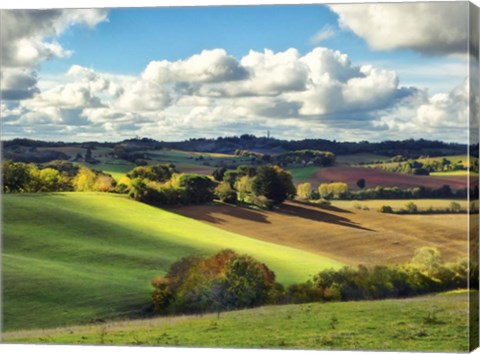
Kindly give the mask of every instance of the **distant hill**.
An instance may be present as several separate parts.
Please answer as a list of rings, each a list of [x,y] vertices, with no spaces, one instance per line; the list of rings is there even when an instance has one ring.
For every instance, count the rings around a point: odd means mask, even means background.
[[[15,139],[3,142],[4,154],[10,151],[14,146],[45,147],[77,146],[94,148],[99,147],[105,147],[114,148],[118,151],[130,151],[168,148],[188,151],[226,153],[233,154],[235,150],[249,150],[273,155],[288,151],[305,150],[313,150],[330,151],[337,155],[343,155],[355,153],[367,153],[385,156],[393,156],[400,155],[410,158],[417,158],[422,155],[435,156],[467,154],[467,144],[450,143],[421,139],[417,140],[411,139],[399,141],[387,141],[371,143],[367,141],[353,142],[340,142],[322,139],[284,140],[244,134],[240,136],[220,137],[214,139],[198,138],[175,142],[158,141],[150,138],[138,138],[128,139],[118,142],[85,142],[79,143],[49,142],[25,139]],[[473,154],[478,156],[478,146],[471,148]]]

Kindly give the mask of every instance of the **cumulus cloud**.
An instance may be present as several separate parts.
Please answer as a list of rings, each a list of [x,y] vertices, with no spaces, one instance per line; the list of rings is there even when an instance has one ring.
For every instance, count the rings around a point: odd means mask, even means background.
[[[410,49],[424,54],[431,55],[466,54],[468,43],[468,2],[440,2],[432,3],[421,2],[417,3],[394,3],[372,4],[336,4],[330,5],[331,9],[339,15],[339,26],[352,31],[357,35],[364,38],[372,49],[381,50]]]
[[[36,71],[41,62],[54,57],[60,58],[70,56],[72,52],[62,47],[55,39],[71,26],[81,24],[91,27],[107,19],[107,11],[102,9],[80,10],[67,10],[55,9],[51,10],[1,10],[0,33],[0,50],[2,67],[1,71],[2,81],[2,99],[23,99],[28,98],[38,91],[36,84]]]
[[[197,91],[201,96],[220,97],[240,97],[276,96],[284,92],[304,90],[308,77],[308,68],[299,60],[300,56],[296,49],[291,48],[283,52],[275,53],[267,48],[263,52],[251,51],[240,60],[240,64],[242,68],[247,74],[242,80],[212,83],[198,87]]]
[[[13,68],[5,71],[0,71],[1,88],[2,98],[5,100],[19,100],[29,98],[34,94],[39,92],[38,88],[36,87],[37,81],[36,73],[30,70],[21,68]]]
[[[151,62],[139,76],[122,76],[99,72],[74,64],[56,84],[43,85],[43,91],[21,101],[15,106],[2,106],[2,110],[9,113],[7,127],[9,131],[17,131],[18,127],[43,133],[53,125],[62,127],[71,134],[82,136],[92,132],[92,138],[101,133],[112,139],[125,136],[144,135],[170,140],[187,136],[214,136],[241,132],[262,133],[275,127],[285,132],[287,138],[313,136],[327,131],[356,140],[369,138],[364,134],[381,131],[383,136],[400,132],[407,134],[421,128],[434,133],[438,127],[461,123],[466,109],[465,99],[468,95],[463,86],[449,93],[429,96],[427,92],[413,87],[401,87],[396,72],[368,65],[355,66],[346,54],[326,48],[316,48],[303,56],[294,48],[279,53],[267,49],[262,52],[251,51],[238,60],[230,56],[224,50],[212,50],[175,62]],[[11,78],[12,87],[23,80]],[[25,81],[24,86],[35,86],[35,82]]]
[[[90,27],[93,27],[107,18],[107,11],[102,9],[84,9],[80,10],[72,9],[54,9],[50,10],[1,10],[2,20],[0,26],[0,44],[2,60],[2,65],[8,67],[33,67],[37,65],[42,61],[55,56],[60,57],[72,54],[63,48],[57,42],[48,40],[47,38],[54,38],[62,34],[65,29],[76,24],[84,24]]]
[[[467,141],[467,137],[469,116],[469,90],[468,79],[454,88],[450,92],[437,94],[430,96],[424,91],[419,90],[399,105],[386,110],[376,119],[372,121],[372,125],[376,128],[384,130],[386,135],[391,136],[398,134],[405,136],[421,138],[426,136],[447,141]]]
[[[415,116],[415,121],[419,126],[432,128],[445,127],[453,127],[462,128],[466,130],[468,126],[469,100],[469,85],[467,79],[463,84],[457,87],[447,94],[445,93],[433,95],[425,104],[420,105]]]
[[[149,63],[142,75],[143,79],[157,83],[182,82],[197,82],[201,83],[212,82],[219,82],[239,80],[243,79],[247,76],[247,72],[234,57],[227,55],[226,51],[222,49],[216,49],[212,50],[203,50],[200,54],[194,55],[187,59],[171,62],[165,60],[161,61],[153,61]]]

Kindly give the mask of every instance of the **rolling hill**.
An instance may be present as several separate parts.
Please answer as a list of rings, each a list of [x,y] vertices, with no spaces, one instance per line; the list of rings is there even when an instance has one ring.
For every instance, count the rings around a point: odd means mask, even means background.
[[[417,215],[396,215],[379,213],[375,210],[351,210],[341,209],[334,206],[322,206],[289,201],[280,206],[277,211],[251,210],[224,204],[178,207],[170,210],[184,216],[202,221],[210,225],[257,239],[300,249],[335,259],[348,264],[395,264],[408,262],[412,257],[416,249],[425,246],[437,247],[447,261],[453,261],[467,255],[467,214]]]
[[[341,262],[313,253],[243,236],[238,233],[226,231],[177,214],[134,201],[123,195],[100,193],[39,193],[35,194],[8,194],[3,196],[3,252],[2,257],[4,330],[62,326],[137,314],[150,303],[151,279],[155,276],[164,273],[172,263],[182,257],[190,255],[209,255],[225,248],[231,248],[240,253],[248,253],[266,264],[276,273],[278,281],[286,285],[307,280],[321,269],[341,266]]]

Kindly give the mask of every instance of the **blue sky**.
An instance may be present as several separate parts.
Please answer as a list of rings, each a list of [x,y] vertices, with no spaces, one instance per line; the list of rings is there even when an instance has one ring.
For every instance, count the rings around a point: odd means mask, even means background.
[[[338,15],[324,5],[260,5],[256,6],[223,6],[115,9],[109,11],[108,20],[97,25],[96,29],[86,30],[85,26],[70,27],[58,40],[63,46],[72,50],[74,54],[69,58],[49,60],[42,64],[42,72],[49,74],[59,74],[66,71],[72,65],[76,64],[102,71],[121,74],[139,74],[151,60],[179,60],[200,52],[204,49],[224,48],[230,55],[240,58],[251,50],[262,51],[266,48],[276,51],[284,51],[290,48],[297,48],[303,55],[319,45],[312,42],[311,38],[325,26],[331,27],[335,32],[332,37],[322,41],[321,45],[348,54],[352,61],[359,64],[374,62],[380,62],[389,68],[426,65],[434,66],[446,62],[457,63],[459,58],[434,58],[409,50],[400,50],[378,51],[370,50],[364,39],[349,31],[341,30],[338,25]],[[432,83],[442,79],[437,77],[430,77]]]
[[[92,66],[97,70],[135,74],[139,74],[152,59],[179,60],[200,52],[204,49],[224,48],[230,54],[238,58],[253,50],[262,51],[265,47],[279,52],[294,47],[304,54],[313,48],[310,38],[326,24],[336,27],[337,16],[323,5],[303,6],[255,6],[167,8],[114,9],[109,12],[108,22],[100,23],[93,31],[87,31],[81,26],[70,28],[58,41],[75,52],[72,57],[65,60],[53,60],[44,64],[44,72],[59,73],[74,64]],[[364,41],[348,32],[337,33],[337,38],[328,39],[325,43],[335,49],[349,48],[350,53],[360,55],[367,53]]]
[[[8,33],[9,27],[19,29],[13,37],[2,38],[4,88],[2,106],[5,133],[10,136],[25,136],[52,139],[66,135],[82,140],[103,136],[113,139],[145,134],[170,140],[201,136],[259,133],[271,126],[279,137],[290,137],[292,126],[297,128],[292,138],[328,137],[344,140],[423,137],[424,133],[439,139],[459,141],[465,137],[465,107],[461,106],[467,72],[465,9],[461,4],[448,4],[444,6],[410,8],[419,4],[385,4],[383,9],[371,8],[366,4],[326,6],[322,5],[139,8],[135,9],[62,10],[46,14],[30,11],[26,17],[17,10],[3,13],[2,33]],[[398,25],[406,14],[415,17],[404,29]],[[374,11],[381,11],[389,21],[383,21]]]

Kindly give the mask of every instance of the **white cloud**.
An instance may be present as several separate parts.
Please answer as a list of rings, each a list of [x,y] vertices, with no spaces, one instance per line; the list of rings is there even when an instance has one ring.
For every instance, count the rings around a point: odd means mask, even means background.
[[[62,83],[54,86],[39,93],[34,97],[23,102],[23,106],[33,109],[40,107],[49,107],[49,106],[67,109],[76,109],[92,107],[100,107],[105,105],[101,100],[100,95],[109,90],[110,86],[110,81],[92,70],[77,65],[73,65],[65,75],[73,80],[72,82]]]
[[[240,60],[241,67],[247,74],[242,80],[213,83],[199,87],[197,91],[201,96],[220,97],[276,96],[284,92],[304,90],[308,76],[308,68],[299,60],[300,56],[297,50],[292,48],[282,52],[275,53],[269,49],[265,49],[264,52],[251,51]]]
[[[153,61],[149,63],[142,75],[142,79],[161,84],[171,82],[199,82],[203,83],[210,82],[219,82],[239,80],[245,78],[247,74],[246,70],[240,66],[238,62],[234,57],[230,56],[222,49],[216,49],[212,50],[203,50],[200,54],[194,55],[186,59],[173,62],[165,61]]]
[[[324,27],[313,36],[309,39],[311,43],[316,45],[334,36],[335,35],[335,31],[333,27],[329,25],[325,25]]]
[[[2,111],[8,111],[7,131],[23,130],[43,136],[55,124],[54,135],[60,127],[70,135],[85,136],[103,133],[103,139],[114,139],[127,136],[142,135],[169,140],[187,137],[214,136],[243,132],[260,134],[271,128],[284,132],[286,138],[312,136],[329,132],[343,138],[362,140],[379,131],[386,137],[402,134],[422,134],[428,131],[431,136],[454,124],[461,124],[464,118],[467,94],[462,87],[449,94],[440,94],[429,97],[427,92],[413,87],[400,87],[397,72],[368,65],[354,66],[346,54],[325,48],[316,48],[302,56],[294,49],[276,53],[268,49],[261,52],[252,51],[237,61],[222,50],[205,51],[196,56],[174,62],[163,61],[161,65],[150,63],[139,77],[101,73],[74,64],[57,82],[50,76],[46,84],[38,83],[43,91],[19,102],[17,106],[2,106]],[[207,63],[220,63],[208,69]],[[244,72],[240,77],[232,72]],[[14,83],[23,81],[10,79]],[[27,79],[24,86],[30,83]]]
[[[142,80],[139,81],[128,87],[124,88],[123,93],[115,103],[113,104],[120,109],[127,111],[139,112],[148,111],[160,111],[167,107],[171,104],[173,99],[168,89],[156,83]]]
[[[246,85],[246,89],[257,95],[274,95],[288,91],[299,91],[304,89],[308,75],[306,66],[299,60],[299,52],[295,49],[291,48],[283,52],[274,53],[273,51],[266,49],[263,53],[252,51],[241,59],[241,63],[250,73],[250,77]]]
[[[105,21],[107,16],[107,11],[102,9],[80,10],[67,10],[55,9],[51,10],[1,10],[0,33],[0,51],[2,67],[1,71],[2,79],[9,78],[11,84],[14,76],[16,82],[23,81],[24,85],[20,88],[12,89],[2,87],[2,94],[4,99],[21,99],[31,97],[34,92],[39,91],[35,85],[36,79],[36,71],[41,62],[54,57],[62,58],[70,56],[72,52],[62,47],[55,39],[70,26],[81,24],[93,27],[100,22]],[[22,79],[18,76],[21,71]],[[27,81],[31,85],[26,85]]]
[[[419,138],[424,137],[433,138],[448,141],[467,141],[468,126],[469,118],[469,91],[468,80],[465,80],[463,83],[447,93],[436,94],[430,97],[425,92],[419,91],[414,95],[403,101],[402,104],[385,111],[380,117],[372,122],[374,127],[384,129],[388,135],[402,134],[406,136]]]
[[[341,82],[345,82],[354,77],[364,76],[359,70],[359,66],[352,66],[350,61],[348,55],[326,48],[319,47],[314,49],[299,60],[307,66],[309,71],[309,78],[314,85],[323,82],[326,78]]]
[[[432,128],[445,127],[454,127],[467,130],[468,126],[469,102],[469,85],[467,79],[463,84],[457,87],[448,94],[436,94],[431,97],[427,103],[421,105],[418,109],[414,120],[419,126]]]
[[[468,2],[420,2],[418,3],[348,4],[338,4],[330,5],[331,9],[339,15],[339,23],[341,27],[351,30],[357,35],[365,39],[372,49],[379,50],[411,49],[427,55],[466,54],[468,41]]]
[[[32,97],[34,93],[38,93],[38,89],[36,86],[37,82],[37,78],[35,73],[28,69],[18,68],[10,68],[0,72],[2,98],[5,100],[18,100]]]

